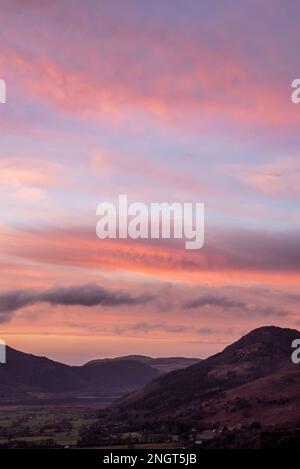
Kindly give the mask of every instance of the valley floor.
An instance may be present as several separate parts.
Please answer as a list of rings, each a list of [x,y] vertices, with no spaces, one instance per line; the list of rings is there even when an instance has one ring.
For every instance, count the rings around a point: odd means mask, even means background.
[[[99,402],[95,403],[90,403],[89,406],[76,405],[68,406],[61,405],[45,406],[15,406],[0,406],[0,445],[6,445],[13,446],[15,441],[22,442],[29,445],[33,444],[37,446],[53,446],[57,445],[65,447],[76,445],[79,437],[81,428],[96,422],[99,408]]]

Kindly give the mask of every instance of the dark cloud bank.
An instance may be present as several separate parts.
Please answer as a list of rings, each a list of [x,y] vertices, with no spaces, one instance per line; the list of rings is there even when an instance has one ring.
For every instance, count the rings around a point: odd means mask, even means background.
[[[45,302],[54,305],[76,306],[74,305],[90,307],[99,305],[106,306],[137,305],[144,304],[152,300],[152,295],[145,293],[137,296],[133,296],[126,292],[114,290],[110,290],[94,284],[87,285],[64,287],[54,287],[44,291],[28,290],[15,290],[4,293],[0,295],[0,322],[5,322],[10,319],[15,311],[21,308],[41,302]]]

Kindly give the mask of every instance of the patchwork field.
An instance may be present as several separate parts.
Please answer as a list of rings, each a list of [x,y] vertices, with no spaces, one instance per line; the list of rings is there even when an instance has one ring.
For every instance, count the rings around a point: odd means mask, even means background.
[[[40,407],[28,406],[6,406],[0,408],[0,445],[8,443],[12,444],[17,441],[44,445],[48,441],[50,446],[57,444],[61,446],[70,446],[75,445],[78,439],[80,430],[83,426],[92,424],[96,421],[99,404],[95,407],[67,406],[44,406]]]

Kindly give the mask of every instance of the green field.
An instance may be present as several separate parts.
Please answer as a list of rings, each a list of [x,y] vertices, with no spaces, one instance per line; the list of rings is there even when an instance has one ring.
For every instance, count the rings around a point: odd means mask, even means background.
[[[16,440],[37,443],[51,439],[60,445],[67,446],[75,445],[78,439],[80,427],[94,423],[97,419],[97,410],[92,408],[80,407],[51,406],[35,407],[24,407],[9,406],[5,407],[0,407],[0,443],[12,442]]]

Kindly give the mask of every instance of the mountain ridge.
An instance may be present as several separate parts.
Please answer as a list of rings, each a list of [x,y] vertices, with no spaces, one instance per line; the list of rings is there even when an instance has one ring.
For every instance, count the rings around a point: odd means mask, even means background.
[[[148,362],[128,357],[122,357],[94,360],[79,366],[71,366],[48,358],[44,356],[39,356],[16,350],[7,345],[6,350],[7,363],[0,365],[0,399],[5,400],[25,399],[32,398],[38,393],[42,393],[51,395],[62,393],[70,394],[83,393],[97,394],[101,395],[110,393],[116,395],[131,391],[158,376],[164,371],[160,368],[155,366],[155,359],[147,357]],[[174,361],[169,365],[174,367]],[[188,364],[190,359],[186,359]]]
[[[298,375],[300,378],[300,369],[291,363],[291,344],[294,339],[300,337],[300,332],[295,329],[281,328],[274,326],[265,326],[251,331],[232,344],[224,348],[224,350],[206,359],[183,370],[177,370],[157,378],[145,385],[145,387],[130,394],[116,401],[110,408],[111,415],[135,415],[136,421],[154,420],[158,418],[189,418],[194,417],[205,421],[209,421],[219,418],[221,413],[229,406],[227,397],[232,394],[232,400],[239,397],[239,393],[243,386],[254,395],[255,388],[260,389],[265,386],[268,380],[279,386],[277,379],[279,375],[286,376],[291,380],[296,380],[300,396],[300,380],[298,381]],[[224,422],[232,417],[227,414],[222,417]],[[284,400],[285,389],[280,390]],[[272,383],[267,388],[272,390]],[[242,420],[240,411],[238,419]],[[300,411],[296,414],[300,417]],[[254,416],[250,415],[249,419]]]

